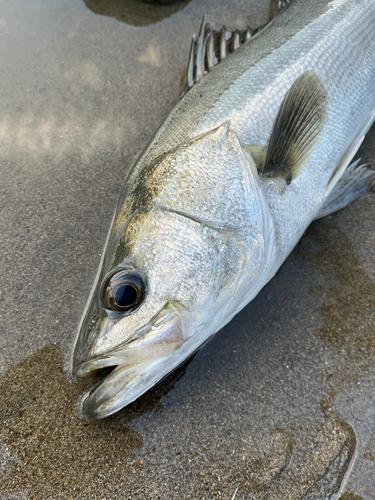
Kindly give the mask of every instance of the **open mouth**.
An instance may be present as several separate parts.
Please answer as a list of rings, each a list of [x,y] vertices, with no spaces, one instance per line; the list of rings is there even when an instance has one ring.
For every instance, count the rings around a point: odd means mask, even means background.
[[[108,372],[100,382],[95,386],[87,391],[87,396],[82,403],[82,411],[85,416],[89,418],[100,419],[108,416],[135,400],[149,388],[142,381],[151,363],[146,363],[132,367],[116,366],[108,367]]]
[[[126,363],[126,356],[117,355],[113,353],[109,353],[101,355],[93,356],[87,360],[82,362],[76,366],[73,371],[73,375],[77,377],[82,378],[87,377],[92,375],[99,370],[106,369],[115,368],[119,365],[122,365]]]
[[[105,369],[107,373],[100,383],[93,388],[84,401],[82,410],[85,416],[92,418],[103,418],[117,411],[133,401],[146,391],[164,375],[164,370],[161,366],[166,365],[165,361],[178,351],[185,341],[181,319],[177,311],[164,309],[141,336],[125,343],[118,345],[105,353],[95,354],[80,362],[74,367],[73,374],[77,377],[87,377],[100,370]]]
[[[125,349],[116,353],[111,353],[107,355],[94,357],[78,365],[74,370],[74,375],[78,377],[89,376],[100,370],[105,369],[107,373],[101,381],[88,396],[83,403],[83,413],[90,418],[103,418],[107,416],[133,401],[150,387],[146,386],[150,365],[158,365],[161,361],[175,353],[181,343],[146,345]]]

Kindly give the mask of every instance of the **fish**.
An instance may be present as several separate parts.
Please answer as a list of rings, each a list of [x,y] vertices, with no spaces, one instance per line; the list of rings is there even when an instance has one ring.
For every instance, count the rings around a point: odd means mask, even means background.
[[[98,385],[88,391],[82,401],[82,414],[88,418],[100,419],[111,415],[135,400],[184,362],[246,306],[273,277],[312,221],[341,209],[368,190],[374,179],[374,170],[367,164],[353,159],[375,119],[375,1],[369,0],[271,0],[271,21],[258,29],[217,31],[204,19],[198,36],[193,36],[185,91],[129,174],[116,209],[96,279],[80,325],[73,356],[73,375],[84,377],[104,368],[111,370]]]

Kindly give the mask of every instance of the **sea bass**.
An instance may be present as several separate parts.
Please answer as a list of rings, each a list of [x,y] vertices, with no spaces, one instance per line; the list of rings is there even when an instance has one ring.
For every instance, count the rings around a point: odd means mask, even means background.
[[[192,39],[187,89],[129,175],[110,231],[98,276],[81,324],[74,355],[74,376],[84,376],[104,367],[114,368],[83,402],[83,413],[90,418],[103,418],[117,411],[144,393],[190,356],[252,300],[273,276],[292,250],[312,220],[342,208],[365,191],[375,172],[352,160],[375,118],[375,0],[277,0],[271,8],[279,11],[266,26],[259,30],[215,32],[204,20],[199,36]]]

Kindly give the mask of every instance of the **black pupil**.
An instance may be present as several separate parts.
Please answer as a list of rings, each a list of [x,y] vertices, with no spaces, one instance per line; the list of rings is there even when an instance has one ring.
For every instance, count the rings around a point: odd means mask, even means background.
[[[137,291],[131,284],[125,284],[118,287],[115,293],[115,300],[116,304],[120,307],[126,307],[130,306],[136,302],[138,297]]]

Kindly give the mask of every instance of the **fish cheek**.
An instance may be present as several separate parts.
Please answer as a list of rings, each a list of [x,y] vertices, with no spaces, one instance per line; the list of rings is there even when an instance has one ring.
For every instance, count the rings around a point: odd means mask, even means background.
[[[201,225],[194,236],[192,235],[190,241],[186,240],[185,244],[187,260],[180,267],[180,276],[172,295],[173,300],[183,305],[185,309],[189,311],[190,317],[201,323],[212,317],[214,317],[220,308],[226,308],[236,290],[238,281],[243,270],[243,266],[246,259],[242,246],[241,240],[229,234],[225,234]]]

